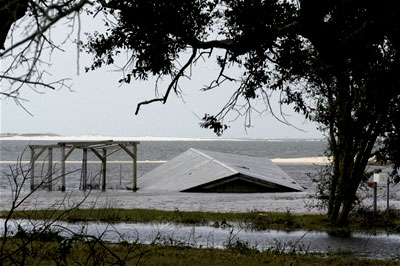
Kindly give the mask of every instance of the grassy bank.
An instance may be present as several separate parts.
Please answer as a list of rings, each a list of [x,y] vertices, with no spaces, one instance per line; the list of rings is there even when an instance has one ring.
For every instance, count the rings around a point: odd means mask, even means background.
[[[27,246],[21,248],[21,242],[10,239],[4,250],[2,259],[3,265],[190,265],[194,266],[199,265],[267,265],[328,265],[332,266],[341,265],[399,265],[399,260],[384,260],[362,259],[352,258],[345,255],[341,256],[337,256],[330,255],[323,257],[312,255],[303,255],[291,253],[288,254],[275,251],[267,251],[261,252],[239,245],[233,246],[226,249],[203,249],[184,247],[177,247],[153,245],[125,244],[112,244],[104,242],[92,241],[81,242],[78,240],[66,242],[60,239],[41,241],[37,240]],[[9,258],[7,254],[14,254]]]
[[[14,212],[12,218],[17,219],[51,219],[58,218],[62,220],[70,222],[89,221],[99,221],[111,223],[121,222],[142,223],[174,223],[196,225],[211,225],[216,227],[225,226],[229,226],[233,223],[239,223],[241,226],[258,230],[272,229],[289,231],[294,230],[323,231],[333,232],[338,229],[330,223],[325,215],[299,215],[288,212],[282,213],[254,212],[238,213],[191,212],[185,212],[177,210],[173,211],[168,211],[141,209],[117,209],[110,208],[106,209],[76,209],[68,212],[62,211],[46,210],[18,211]],[[399,212],[393,212],[389,218],[383,213],[380,214],[374,218],[373,213],[361,212],[350,217],[350,226],[342,229],[345,231],[366,232],[373,230],[400,233],[400,217]],[[5,218],[8,212],[0,212],[0,217]]]
[[[250,247],[246,243],[240,242],[228,244],[225,249],[205,248],[194,248],[182,246],[169,246],[165,240],[159,240],[150,245],[122,242],[117,244],[113,244],[91,236],[77,234],[70,238],[63,238],[58,232],[34,230],[32,233],[19,229],[14,237],[8,237],[5,242],[0,237],[0,265],[195,265],[300,265],[400,265],[399,259],[394,260],[366,259],[355,258],[344,250],[338,250],[333,254],[328,254],[323,257],[313,254],[285,253],[277,249],[260,252]],[[382,230],[391,232],[399,229],[400,219],[398,214],[393,213],[391,219],[386,219],[383,214],[378,215],[376,222],[369,217],[370,213],[359,214],[352,217],[351,226],[341,231],[329,224],[325,215],[294,215],[289,212],[283,213],[269,213],[259,212],[235,213],[191,212],[133,209],[111,209],[77,209],[70,211],[39,210],[31,211],[18,211],[13,214],[12,219],[40,219],[49,220],[58,219],[72,222],[87,221],[150,223],[160,223],[165,222],[196,225],[204,224],[216,226],[229,226],[234,223],[257,229],[300,230],[313,230],[337,233],[352,231],[359,231]],[[4,218],[8,212],[1,212],[0,216]]]

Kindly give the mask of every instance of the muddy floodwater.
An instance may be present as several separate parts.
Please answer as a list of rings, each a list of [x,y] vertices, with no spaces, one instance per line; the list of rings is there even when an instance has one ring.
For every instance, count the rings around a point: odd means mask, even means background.
[[[237,225],[226,227],[198,226],[186,226],[171,224],[154,224],[124,223],[110,224],[90,222],[84,224],[59,222],[51,226],[53,230],[57,231],[63,236],[70,237],[75,233],[81,233],[98,237],[102,235],[103,240],[117,243],[124,241],[132,243],[153,243],[169,245],[179,245],[206,248],[225,248],[231,245],[244,244],[249,247],[261,250],[271,249],[286,252],[333,254],[347,254],[358,257],[393,259],[400,258],[400,235],[379,233],[375,234],[368,234],[354,233],[348,237],[332,236],[324,232],[314,232],[298,231],[288,232],[273,230],[257,231],[241,228]],[[18,220],[9,222],[9,232],[14,234],[18,225],[29,231],[34,227],[31,221]],[[4,234],[4,219],[0,219],[0,232]],[[42,226],[43,222],[38,221],[34,222],[37,229]]]
[[[174,211],[243,212],[286,212],[303,214],[322,213],[326,211],[311,207],[319,204],[315,197],[316,185],[312,177],[319,177],[325,166],[319,159],[324,158],[327,145],[326,140],[246,140],[218,141],[210,140],[174,141],[142,141],[138,147],[138,161],[137,174],[139,179],[144,174],[188,149],[191,148],[277,159],[276,163],[291,177],[307,190],[302,192],[288,193],[245,193],[235,194],[162,192],[164,191],[147,192],[139,190],[134,193],[125,189],[132,186],[132,164],[128,155],[123,150],[113,153],[107,161],[107,191],[94,190],[85,193],[79,190],[81,182],[82,152],[76,150],[69,156],[66,167],[67,175],[66,181],[67,193],[60,192],[60,152],[54,152],[54,168],[53,191],[47,191],[43,188],[30,195],[30,176],[28,171],[30,156],[28,152],[22,153],[29,144],[53,144],[59,142],[58,138],[30,139],[3,139],[0,142],[0,210],[7,211],[11,208],[14,198],[15,184],[9,181],[10,174],[22,189],[19,199],[26,197],[17,210],[70,209],[77,206],[88,209],[97,208],[152,209]],[[398,259],[400,255],[400,235],[388,234],[353,234],[349,237],[332,236],[322,232],[307,232],[303,231],[287,232],[271,230],[265,231],[252,231],[236,225],[232,227],[192,226],[185,226],[170,224],[134,224],[120,223],[111,225],[100,223],[76,224],[58,223],[52,225],[51,230],[59,230],[59,234],[69,237],[78,232],[97,237],[101,235],[104,240],[112,242],[151,243],[200,247],[224,248],[234,245],[243,245],[261,250],[271,249],[284,252],[349,254],[353,256],[362,257]],[[95,155],[89,153],[88,173],[94,189],[101,186],[101,165]],[[400,186],[391,184],[389,196],[391,209],[400,209]],[[373,205],[372,198],[373,190],[367,187],[357,195],[365,198],[360,206],[371,209]],[[386,186],[378,186],[378,209],[382,211],[386,209]],[[26,230],[32,230],[34,225],[27,221],[11,221],[9,231],[15,234],[19,225]],[[47,168],[45,151],[38,160],[37,173],[42,175],[35,177],[37,185]],[[4,233],[4,220],[0,220],[0,233]],[[69,140],[82,140],[70,136]],[[42,222],[36,221],[36,229]],[[380,167],[373,166],[370,170]]]

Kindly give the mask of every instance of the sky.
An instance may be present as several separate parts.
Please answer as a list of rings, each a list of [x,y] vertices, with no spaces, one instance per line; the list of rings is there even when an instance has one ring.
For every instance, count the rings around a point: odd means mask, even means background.
[[[39,93],[32,90],[28,87],[21,88],[21,97],[27,100],[23,105],[32,115],[19,106],[11,99],[1,98],[1,133],[54,133],[66,136],[96,135],[126,137],[140,137],[144,136],[165,137],[216,138],[212,130],[200,128],[199,124],[205,113],[216,114],[227,102],[235,88],[232,84],[204,92],[200,90],[217,76],[218,69],[213,60],[198,63],[192,70],[192,76],[190,80],[186,79],[181,81],[182,97],[171,94],[166,104],[156,103],[143,106],[138,116],[134,114],[138,103],[144,100],[149,100],[155,96],[155,79],[151,78],[147,81],[134,81],[129,84],[122,85],[117,82],[122,76],[121,72],[117,72],[115,67],[109,67],[91,72],[85,73],[84,68],[91,64],[91,56],[80,52],[78,61],[76,46],[72,42],[68,42],[62,46],[65,51],[56,51],[46,59],[52,63],[50,67],[44,67],[51,75],[51,79],[64,78],[70,78],[71,89],[65,88],[54,90],[44,89]],[[291,107],[287,107],[283,110],[289,115],[287,119],[294,126],[289,126],[280,122],[268,113],[257,114],[253,111],[251,128],[244,128],[244,118],[240,117],[235,120],[236,114],[232,113],[231,117],[223,121],[230,126],[221,138],[323,138],[323,134],[317,130],[317,125],[306,120],[300,115],[293,112]],[[95,27],[96,22],[90,19],[83,18],[81,33],[87,31],[92,32]],[[66,30],[64,26],[57,26],[52,32],[52,38],[62,40]],[[159,84],[160,92],[164,91],[168,84],[168,78]],[[272,100],[275,112],[279,113],[279,105],[276,98]],[[239,77],[240,69],[232,69],[231,75]],[[265,106],[261,102],[256,106],[258,110],[263,110]],[[2,90],[7,89],[7,85],[4,81],[0,86]],[[115,63],[122,65],[124,57]],[[2,69],[6,66],[6,62],[1,62]],[[80,37],[85,40],[83,33]],[[79,68],[79,76],[76,69]]]

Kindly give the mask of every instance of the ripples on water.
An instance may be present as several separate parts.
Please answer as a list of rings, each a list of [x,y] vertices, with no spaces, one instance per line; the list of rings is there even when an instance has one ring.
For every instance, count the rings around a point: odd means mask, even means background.
[[[155,243],[171,245],[179,245],[208,248],[224,248],[230,245],[234,245],[239,242],[251,248],[255,248],[259,250],[273,249],[282,252],[289,252],[333,254],[348,254],[359,257],[394,259],[399,257],[400,236],[387,234],[366,234],[356,233],[349,237],[331,236],[324,232],[315,232],[299,231],[287,232],[274,230],[260,231],[251,230],[235,225],[226,228],[206,226],[186,226],[170,224],[140,224],[124,223],[110,224],[93,222],[87,223],[74,223],[56,222],[51,229],[56,231],[62,228],[68,228],[68,232],[61,229],[60,234],[66,237],[71,237],[71,232],[95,236],[107,241],[116,242]],[[41,225],[41,221],[29,221],[19,220],[10,223],[10,231],[16,232],[17,224],[26,230],[32,230],[34,223],[38,229]],[[0,219],[0,234],[4,229],[4,220]]]
[[[142,141],[138,146],[138,160],[169,160],[174,157],[190,148],[195,148],[214,151],[253,156],[259,157],[276,158],[291,158],[302,157],[323,156],[327,146],[327,142],[322,140],[313,141],[299,140],[284,140],[278,141],[260,140],[250,141]],[[9,161],[16,160],[19,156],[29,144],[44,145],[55,144],[57,141],[26,141],[0,140],[0,160],[5,161]],[[110,160],[125,160],[130,158],[123,151],[119,151],[110,156]],[[68,160],[81,160],[82,156],[82,151],[77,150],[72,153]],[[27,150],[23,157],[23,160],[29,160],[29,150]],[[54,160],[60,159],[60,154],[54,153]],[[90,152],[88,159],[97,159]]]
[[[117,224],[116,229],[126,237],[130,237],[129,241],[135,241],[140,238],[140,242],[147,243],[153,241],[161,231],[163,240],[174,238],[175,243],[182,242],[189,245],[198,246],[225,247],[228,241],[240,240],[260,249],[290,247],[310,252],[331,252],[346,251],[362,256],[388,258],[399,257],[400,238],[396,236],[379,235],[375,236],[369,236],[358,234],[350,238],[344,238],[332,237],[324,233],[313,233],[297,232],[287,233],[270,230],[270,231],[255,232],[246,230],[235,229],[238,234],[233,238],[229,229],[206,227],[190,227],[167,225]],[[223,152],[270,158],[289,158],[323,156],[327,145],[326,141],[296,141],[292,140],[272,141],[255,140],[257,141],[142,141],[138,147],[138,160],[146,160],[153,161],[170,159],[190,148],[195,148]],[[57,141],[22,141],[0,140],[0,161],[16,161],[29,144],[53,144]],[[131,181],[132,164],[110,163],[107,170],[108,182],[108,188],[125,188]],[[317,174],[322,166],[308,165],[281,165],[280,167],[303,186],[312,190],[314,186],[307,173]],[[100,183],[99,173],[101,169],[101,164],[88,164],[88,170],[95,185]],[[79,188],[80,172],[68,175],[67,182],[68,189]],[[1,170],[0,189],[9,189],[9,184],[4,174],[9,169],[7,165],[0,164]],[[108,161],[125,161],[131,159],[122,151],[118,151],[110,155]],[[138,165],[138,177],[142,175],[160,164],[148,163]],[[92,223],[86,228],[92,232],[100,232],[108,225],[96,223]],[[78,150],[72,153],[68,160],[79,162],[82,158],[82,152]],[[66,164],[67,172],[80,170],[81,164]],[[30,156],[29,150],[25,150],[21,160],[29,161]],[[108,235],[110,241],[119,241],[119,234]],[[60,160],[60,153],[55,151],[53,157],[54,161]],[[60,187],[60,180],[55,180],[54,185],[55,190]],[[90,152],[87,160],[98,160]],[[67,227],[80,229],[80,225],[74,224]],[[56,176],[59,171],[59,165],[55,164]],[[36,170],[39,174],[42,167],[38,166]],[[46,153],[38,160],[45,160]],[[43,165],[43,172],[48,168]],[[28,183],[25,189],[29,190]]]
[[[250,141],[142,141],[138,146],[138,161],[148,161],[169,160],[190,148],[195,148],[229,153],[271,158],[289,158],[323,156],[325,150],[327,145],[327,141],[285,140],[276,141],[266,140],[254,140]],[[28,141],[0,140],[0,161],[15,161],[22,155],[22,161],[29,161],[30,157],[30,151],[26,147],[30,144],[36,144],[46,145],[55,143],[58,141]],[[107,166],[107,182],[108,188],[124,188],[132,182],[132,165],[128,163],[109,163]],[[306,174],[310,172],[316,172],[321,167],[310,165],[285,165],[280,167],[302,185],[309,188],[313,186],[311,180]],[[78,188],[79,186],[81,163],[75,164],[67,164],[66,169],[67,173],[73,173],[67,176],[67,188]],[[93,180],[95,186],[100,185],[100,178],[101,164],[89,164],[88,169],[89,175]],[[130,157],[122,150],[117,150],[109,153],[108,161],[129,161]],[[138,178],[160,164],[155,163],[147,163],[145,164],[138,164]],[[1,164],[1,176],[0,185],[3,190],[8,187],[8,181],[4,176],[4,172],[9,172],[7,164]],[[82,150],[75,150],[68,159],[71,161],[82,161]],[[36,169],[36,173],[45,172],[48,166],[44,165],[39,165]],[[54,149],[53,156],[54,161],[60,160],[61,153]],[[88,154],[88,160],[99,160],[90,151]],[[55,164],[54,168],[56,172],[55,176],[60,173],[60,164]],[[57,189],[62,185],[56,179],[54,183],[54,188]],[[45,151],[38,160],[46,160],[47,153]]]

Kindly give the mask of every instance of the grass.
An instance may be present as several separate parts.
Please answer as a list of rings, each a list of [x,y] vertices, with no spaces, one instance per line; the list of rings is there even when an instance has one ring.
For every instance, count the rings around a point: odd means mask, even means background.
[[[374,218],[373,214],[368,212],[358,213],[350,217],[350,226],[346,228],[337,228],[328,221],[327,216],[318,214],[302,215],[293,214],[288,211],[283,213],[259,212],[255,211],[243,213],[228,213],[200,212],[168,211],[141,209],[121,209],[107,208],[105,209],[76,209],[69,212],[53,210],[44,210],[18,211],[14,212],[12,218],[17,219],[53,219],[56,217],[69,222],[92,221],[99,221],[111,223],[121,222],[142,223],[172,223],[192,225],[209,225],[217,227],[224,226],[229,226],[233,223],[239,223],[241,226],[258,230],[262,230],[271,229],[288,231],[297,230],[337,232],[341,233],[346,232],[359,232],[382,231],[400,233],[400,212],[392,212],[389,220],[383,212]],[[3,219],[7,214],[4,210],[0,215]]]
[[[226,249],[218,249],[208,248],[204,249],[185,247],[178,247],[154,245],[130,244],[125,243],[119,244],[112,244],[105,242],[88,241],[84,242],[79,241],[64,243],[55,240],[51,241],[35,241],[25,249],[21,249],[12,260],[6,256],[3,257],[3,265],[93,265],[195,265],[247,265],[328,265],[332,266],[341,265],[399,265],[399,260],[384,260],[362,259],[353,258],[346,256],[329,256],[323,257],[310,254],[306,255],[290,253],[288,254],[270,250],[262,252],[253,249],[233,246]],[[9,241],[12,243],[7,244],[4,255],[10,254],[21,246],[19,241]]]
[[[260,265],[264,264],[275,265],[400,265],[400,260],[361,259],[352,257],[351,254],[332,254],[322,257],[315,254],[284,253],[278,249],[260,252],[242,242],[230,243],[225,249],[205,248],[196,248],[180,246],[170,246],[162,243],[149,245],[125,242],[114,244],[95,239],[90,240],[85,236],[68,239],[62,237],[55,233],[28,233],[22,230],[13,237],[9,237],[0,256],[0,265],[138,265],[171,265]],[[270,213],[253,211],[244,213],[183,212],[178,210],[170,211],[135,209],[108,209],[77,209],[70,211],[45,210],[17,211],[13,213],[13,219],[42,219],[46,220],[59,219],[71,222],[88,221],[147,223],[159,223],[166,222],[195,225],[205,224],[216,226],[229,226],[234,223],[260,230],[268,229],[289,230],[303,230],[326,231],[333,233],[340,234],[349,230],[358,231],[367,231],[371,230],[371,221],[375,221],[372,226],[375,230],[395,231],[396,228],[400,229],[400,222],[399,213],[392,213],[391,219],[386,219],[383,213],[371,220],[370,213],[357,214],[351,217],[351,227],[343,229],[337,229],[329,223],[325,215],[296,215],[289,212],[281,213]],[[0,217],[5,217],[8,212],[0,212]]]

